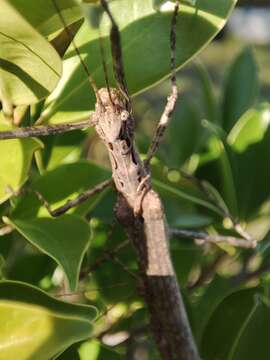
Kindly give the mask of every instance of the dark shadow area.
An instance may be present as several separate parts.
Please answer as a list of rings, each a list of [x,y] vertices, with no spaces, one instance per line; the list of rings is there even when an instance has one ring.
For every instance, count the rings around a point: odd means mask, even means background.
[[[17,65],[11,62],[4,59],[0,59],[0,68],[4,70],[8,73],[10,73],[14,75],[21,81],[39,98],[43,98],[49,95],[49,91],[39,83],[37,81],[21,68]]]

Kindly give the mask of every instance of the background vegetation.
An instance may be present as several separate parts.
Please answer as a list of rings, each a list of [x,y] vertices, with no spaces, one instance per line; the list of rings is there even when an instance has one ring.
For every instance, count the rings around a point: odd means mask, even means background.
[[[259,242],[255,249],[242,249],[223,243],[216,244],[175,237],[171,241],[172,255],[196,341],[203,359],[246,360],[265,359],[269,356],[268,335],[270,321],[269,274],[270,265],[269,258],[269,184],[270,110],[269,99],[270,79],[267,71],[269,46],[250,47],[228,36],[224,40],[212,43],[178,73],[178,82],[181,93],[179,103],[166,137],[152,166],[153,184],[162,198],[170,227],[221,235],[239,237],[239,232]],[[29,338],[16,346],[4,346],[0,353],[0,359],[94,359],[159,359],[150,334],[147,311],[136,288],[136,259],[123,231],[114,218],[113,209],[116,196],[111,188],[55,220],[32,191],[39,191],[54,208],[69,198],[109,177],[110,171],[106,154],[95,133],[89,130],[37,139],[0,141],[0,169],[1,224],[0,343],[5,345],[11,335],[14,339]],[[45,101],[58,82],[62,63],[52,51],[53,72],[48,73],[37,64],[37,68],[47,76],[35,84],[20,76],[11,56],[1,55],[1,131],[38,122],[48,124],[78,120],[88,116],[94,105],[93,94],[89,95],[86,77],[71,45],[65,56],[64,77],[57,90]],[[134,55],[127,45],[132,33],[123,32],[123,48],[126,52],[128,81],[132,92],[147,90],[132,99],[137,121],[136,138],[141,153],[145,154],[156,123],[162,111],[170,86],[166,81],[146,90],[170,71],[165,57],[140,62],[136,72]],[[7,11],[11,11],[7,4],[16,8],[12,20],[13,27],[18,12],[29,26],[38,25],[37,48],[41,49],[58,37],[64,28],[53,9],[43,23],[37,14],[18,1],[4,1]],[[96,30],[93,24],[92,32],[83,26],[75,39],[80,51],[91,50],[86,59],[100,86],[102,75]],[[178,65],[198,51],[221,26],[221,19],[212,33],[204,24],[204,36],[189,52],[185,50],[195,37],[179,27]],[[69,24],[80,21],[81,15],[73,1],[62,1],[62,9]],[[163,19],[157,26],[156,48],[159,52],[163,47]],[[121,26],[134,25],[133,32],[146,26],[141,19],[119,21]],[[141,37],[133,48],[141,44],[139,51],[144,51],[154,39]],[[70,42],[64,39],[54,45],[60,55]],[[35,79],[34,64],[26,74]],[[109,44],[105,36],[105,50],[109,58]],[[197,6],[204,6],[208,1],[197,0]],[[163,16],[166,25],[170,17]],[[211,10],[221,11],[218,5]],[[74,9],[65,13],[65,7]],[[232,2],[222,1],[230,7]]]

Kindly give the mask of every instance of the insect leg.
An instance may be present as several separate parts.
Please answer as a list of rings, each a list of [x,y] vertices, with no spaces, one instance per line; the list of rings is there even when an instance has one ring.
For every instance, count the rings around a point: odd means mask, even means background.
[[[100,183],[94,187],[85,191],[80,194],[75,198],[71,200],[69,200],[63,205],[55,209],[52,209],[50,204],[46,201],[42,194],[36,191],[34,191],[35,194],[38,198],[43,204],[46,208],[52,217],[57,217],[62,215],[72,208],[77,206],[81,204],[92,197],[93,196],[101,192],[112,184],[112,179],[109,179],[105,181]]]
[[[148,151],[146,161],[145,159],[145,164],[148,168],[151,160],[155,154],[158,148],[164,133],[169,123],[171,117],[175,109],[178,96],[178,91],[176,81],[176,29],[177,17],[179,9],[179,1],[176,1],[176,3],[171,23],[170,41],[171,51],[171,94],[168,96],[166,105],[158,124],[152,141]]]
[[[51,125],[37,126],[17,128],[13,129],[14,130],[2,131],[0,133],[0,140],[16,139],[23,138],[35,137],[46,136],[57,134],[64,133],[76,130],[88,128],[91,124],[89,119],[81,122],[76,123]]]

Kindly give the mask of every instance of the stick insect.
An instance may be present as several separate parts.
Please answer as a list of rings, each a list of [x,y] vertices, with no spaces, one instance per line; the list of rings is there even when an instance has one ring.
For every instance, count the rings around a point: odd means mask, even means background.
[[[97,107],[97,111],[92,115],[91,119],[76,123],[53,125],[22,127],[7,131],[0,132],[0,140],[15,139],[33,137],[40,137],[59,134],[69,132],[76,130],[82,130],[92,126],[98,125],[98,119],[100,115],[100,110],[103,106],[101,96],[106,104],[107,98],[112,105],[112,97],[119,97],[119,93],[110,90],[105,62],[103,61],[103,66],[106,83],[106,89],[98,90],[97,86],[73,39],[73,37],[58,6],[57,1],[52,0],[55,8],[65,29],[67,36],[70,40],[93,89],[95,93],[97,102],[101,106]],[[131,102],[125,78],[120,41],[120,35],[118,27],[106,2],[101,0],[101,4],[111,21],[112,25],[110,35],[112,47],[112,55],[114,72],[116,81],[122,102],[122,104],[117,104],[123,106],[123,112],[121,115],[121,122],[117,125],[126,124],[131,142],[134,131],[134,119],[128,115],[132,109]],[[144,185],[148,183],[148,175],[150,162],[157,150],[163,134],[168,124],[170,118],[174,110],[178,96],[177,92],[175,72],[175,53],[176,39],[175,35],[176,17],[174,14],[172,22],[171,35],[171,64],[172,74],[171,78],[172,86],[172,90],[161,118],[158,125],[145,161],[144,166],[140,165],[140,171],[143,173],[138,176],[139,180],[143,179],[138,186],[138,190],[145,187]],[[107,181],[103,182],[81,194],[75,199],[69,201],[58,209],[52,210],[48,202],[39,193],[35,192],[36,195],[42,202],[53,217],[62,215],[63,213],[85,201],[90,197],[110,186],[112,183],[109,178]],[[99,125],[96,132],[102,132],[101,127]],[[119,129],[117,128],[112,132],[119,133]],[[100,48],[103,52],[102,42]]]
[[[178,284],[170,256],[166,218],[161,201],[157,193],[151,187],[150,163],[157,150],[165,130],[176,105],[178,94],[176,83],[176,25],[179,8],[179,1],[175,1],[175,7],[172,15],[170,36],[171,58],[171,92],[157,127],[147,154],[146,161],[142,161],[134,143],[134,128],[135,122],[132,111],[132,105],[125,76],[121,44],[121,37],[117,24],[106,0],[99,0],[111,23],[110,37],[114,74],[116,80],[117,88],[111,88],[108,82],[106,88],[98,89],[74,42],[73,46],[78,55],[96,95],[96,106],[90,120],[82,123],[21,128],[1,133],[0,140],[16,138],[43,136],[71,131],[93,125],[100,139],[106,147],[111,163],[113,182],[118,194],[116,209],[116,215],[126,232],[136,251],[140,270],[140,285],[144,299],[149,309],[152,332],[161,355],[163,359],[187,359],[194,360],[199,358],[189,325]],[[35,193],[47,208],[52,216],[60,216],[72,207],[76,206],[95,194],[102,191],[112,183],[111,178],[65,204],[60,208],[53,210],[40,193]],[[69,37],[72,38],[64,19],[58,7],[57,0],[52,0]],[[106,76],[106,65],[104,71]]]

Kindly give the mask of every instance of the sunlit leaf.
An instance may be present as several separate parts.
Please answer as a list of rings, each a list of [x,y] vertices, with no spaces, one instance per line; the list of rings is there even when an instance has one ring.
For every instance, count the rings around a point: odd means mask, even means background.
[[[38,289],[19,282],[1,281],[0,287],[0,360],[14,359],[27,360],[48,360],[57,354],[63,351],[74,343],[89,337],[92,331],[92,323],[96,315],[95,307],[69,304],[55,299]]]
[[[269,103],[262,103],[256,107],[249,110],[240,118],[233,128],[228,136],[228,142],[236,152],[242,152],[246,150],[252,144],[260,142],[264,137],[265,133],[269,127],[270,121],[270,107]]]
[[[61,77],[62,69],[61,60],[56,51],[24,18],[16,9],[11,1],[1,0],[0,25],[0,97],[4,106],[29,104],[34,103],[47,96],[53,91]]]
[[[27,139],[19,139],[0,141],[0,200],[0,204],[9,199],[12,195],[12,191],[17,191],[24,183],[27,180],[34,152],[42,147],[42,143],[36,139],[29,138]],[[8,125],[3,123],[0,118],[0,131],[10,130],[12,127]]]
[[[245,48],[231,65],[228,75],[224,95],[222,111],[223,117],[223,129],[229,132],[234,125],[243,113],[247,111],[254,103],[256,99],[258,91],[258,82],[257,65],[252,52],[249,48]]]
[[[53,1],[36,0],[34,1],[8,0],[12,5],[29,23],[43,35],[47,37],[55,33],[63,27],[63,23],[58,15],[55,7]],[[76,1],[72,0],[56,0],[57,6],[61,12],[65,20],[66,25],[73,23],[82,18],[82,13],[80,8]]]
[[[169,39],[170,26],[173,3],[169,10],[158,11],[151,0],[131,0],[128,7],[122,5],[126,2],[122,0],[117,0],[110,3],[110,7],[120,28],[122,37],[122,45],[125,67],[130,93],[134,95],[162,80],[170,73],[170,62]],[[224,0],[217,2],[210,2],[206,0],[198,0],[195,5],[185,3],[181,5],[177,29],[177,68],[181,67],[205,46],[224,25],[236,1],[232,0]],[[88,115],[90,110],[94,108],[95,98],[85,73],[72,46],[66,57],[63,80],[55,93],[58,97],[45,111],[43,115],[47,121],[54,123],[78,119]],[[94,25],[89,27],[83,26],[75,40],[82,55],[97,83],[98,87],[104,86],[105,82],[100,52],[99,31]],[[104,12],[100,20],[100,30],[103,36],[103,43],[108,69],[108,73],[111,85],[114,85],[111,64],[110,48],[108,34],[110,27],[110,22]],[[88,17],[91,18],[91,4],[86,12]]]

